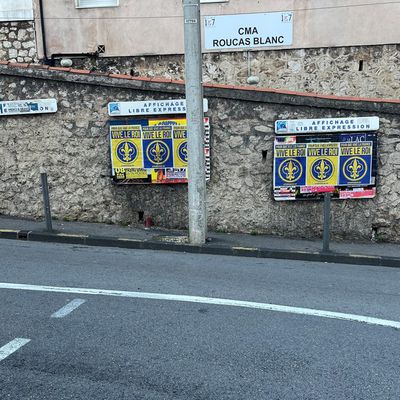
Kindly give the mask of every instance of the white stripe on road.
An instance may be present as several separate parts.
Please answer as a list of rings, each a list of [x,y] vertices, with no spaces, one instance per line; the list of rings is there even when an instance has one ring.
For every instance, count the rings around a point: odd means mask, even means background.
[[[17,338],[0,348],[0,361],[4,360],[6,358],[10,355],[29,342],[30,342],[30,339],[18,338]]]
[[[74,299],[74,300],[70,302],[56,312],[51,315],[51,318],[62,318],[68,315],[69,314],[85,302],[87,300],[79,299]]]
[[[159,300],[168,301],[174,301],[215,305],[240,307],[280,312],[303,315],[342,320],[359,322],[393,328],[400,329],[400,322],[359,315],[306,308],[288,306],[246,301],[228,299],[180,295],[139,292],[97,289],[44,286],[39,285],[0,283],[0,289],[9,289],[33,291],[64,293],[84,295],[96,295]]]

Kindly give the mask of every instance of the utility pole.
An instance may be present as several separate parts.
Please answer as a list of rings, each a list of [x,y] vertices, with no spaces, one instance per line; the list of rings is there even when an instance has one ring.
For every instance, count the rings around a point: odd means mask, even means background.
[[[200,5],[199,0],[183,0],[184,20],[185,64],[186,97],[188,144],[188,194],[189,216],[189,239],[191,244],[201,245],[205,243],[207,227],[206,185],[205,172],[204,141],[204,125],[202,75],[202,65],[200,15]]]

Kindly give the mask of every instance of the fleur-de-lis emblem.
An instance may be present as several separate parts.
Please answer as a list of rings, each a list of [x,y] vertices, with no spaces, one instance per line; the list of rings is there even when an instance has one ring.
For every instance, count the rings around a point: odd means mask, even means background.
[[[314,179],[318,181],[326,181],[331,178],[331,177],[334,172],[334,166],[332,162],[328,159],[326,158],[321,158],[323,159],[318,159],[314,161],[311,167],[311,173]]]
[[[168,147],[164,142],[157,140],[152,142],[151,142],[146,151],[148,159],[154,164],[162,164],[166,162],[169,156],[170,152]]]
[[[360,181],[365,177],[369,170],[368,166],[366,162],[363,158],[355,156],[350,158],[344,163],[343,170],[344,177],[353,182]]]
[[[124,141],[119,144],[117,148],[117,155],[120,160],[121,161],[126,163],[131,162],[135,160],[137,156],[137,150],[134,144],[130,142],[126,141]]]
[[[323,160],[321,160],[321,161],[315,168],[318,173],[318,179],[322,180],[326,179],[327,175],[328,170],[329,172],[329,167],[327,163]]]
[[[187,162],[188,160],[188,155],[187,142],[183,142],[179,147],[178,152],[179,157],[183,162]]]
[[[122,155],[123,153],[123,157],[124,161],[128,162],[130,161],[132,157],[133,149],[129,147],[128,143],[126,141],[122,149],[121,150]]]
[[[166,150],[163,147],[162,148],[158,142],[150,149],[150,152],[153,156],[153,160],[158,163],[158,162],[162,162],[164,154],[165,154]]]
[[[358,162],[356,158],[355,157],[353,161],[348,167],[349,172],[350,170],[350,175],[352,179],[356,179],[355,180],[359,178],[361,170],[363,169],[363,166]]]
[[[289,158],[291,159],[286,159],[280,163],[279,167],[278,168],[278,174],[279,176],[284,182],[293,184],[293,183],[297,181],[301,178],[303,171],[303,169],[301,163],[297,160],[293,158]]]
[[[294,164],[292,160],[290,160],[283,169],[283,170],[286,174],[286,179],[290,181],[295,179],[295,174],[298,172],[299,168],[298,166]]]

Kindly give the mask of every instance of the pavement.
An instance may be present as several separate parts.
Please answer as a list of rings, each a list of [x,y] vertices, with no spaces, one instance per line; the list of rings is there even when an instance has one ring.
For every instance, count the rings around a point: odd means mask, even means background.
[[[400,268],[400,244],[371,242],[332,241],[328,252],[322,252],[322,240],[310,240],[294,239],[265,235],[256,235],[232,233],[209,232],[207,242],[201,246],[189,244],[186,231],[170,230],[153,227],[147,230],[143,228],[100,223],[96,223],[61,221],[53,221],[53,232],[48,232],[44,221],[32,220],[0,216],[0,238],[22,240],[77,244],[83,245],[156,250],[165,250],[192,253],[240,256],[251,257],[285,259],[361,265],[370,265]]]
[[[399,328],[360,322],[359,318],[378,318],[400,323],[400,269],[284,260],[203,255],[160,251],[80,246],[16,240],[0,240],[0,399],[7,400],[291,400],[400,400]],[[328,312],[342,313],[334,319]]]

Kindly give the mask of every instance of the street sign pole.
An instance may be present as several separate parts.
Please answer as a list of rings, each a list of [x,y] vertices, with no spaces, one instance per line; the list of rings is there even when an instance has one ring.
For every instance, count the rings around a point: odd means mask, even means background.
[[[188,144],[188,195],[189,217],[189,237],[190,243],[198,245],[205,243],[207,227],[206,188],[204,146],[204,126],[202,74],[201,34],[200,23],[200,5],[199,0],[183,0],[184,22],[185,64],[186,96]]]
[[[323,247],[322,252],[325,253],[329,253],[330,251],[330,238],[331,208],[331,193],[324,193],[324,212],[323,233]]]
[[[47,173],[43,172],[42,174],[41,172],[41,181],[43,197],[43,203],[44,213],[46,224],[46,229],[48,232],[52,232],[53,228],[52,227],[52,222],[51,211],[49,193],[48,182],[47,177]]]

